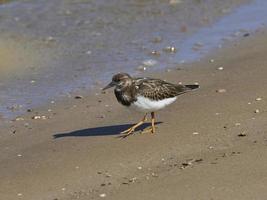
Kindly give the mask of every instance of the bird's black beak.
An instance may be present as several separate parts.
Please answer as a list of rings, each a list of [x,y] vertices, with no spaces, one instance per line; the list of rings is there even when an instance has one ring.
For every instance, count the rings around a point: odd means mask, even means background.
[[[115,83],[113,81],[111,82],[106,86],[101,90],[106,90],[107,89],[115,86]]]

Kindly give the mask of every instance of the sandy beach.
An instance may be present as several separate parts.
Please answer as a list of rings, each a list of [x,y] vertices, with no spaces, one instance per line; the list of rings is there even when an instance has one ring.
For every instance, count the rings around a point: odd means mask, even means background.
[[[142,134],[138,131],[133,135],[121,140],[117,137],[120,132],[139,120],[143,115],[129,111],[117,103],[112,90],[102,93],[101,89],[102,85],[91,95],[84,93],[74,94],[70,97],[33,110],[11,122],[5,122],[1,129],[0,142],[1,149],[0,156],[0,199],[11,200],[18,199],[33,200],[114,199],[118,200],[129,199],[181,199],[190,200],[195,199],[202,200],[265,199],[267,195],[267,162],[266,158],[267,108],[267,73],[266,52],[267,32],[262,30],[256,33],[232,43],[199,61],[187,66],[180,66],[167,72],[144,74],[148,76],[164,79],[170,82],[199,83],[201,87],[199,90],[180,96],[176,102],[167,108],[156,113],[157,125],[156,134]],[[75,97],[80,94],[82,98]]]

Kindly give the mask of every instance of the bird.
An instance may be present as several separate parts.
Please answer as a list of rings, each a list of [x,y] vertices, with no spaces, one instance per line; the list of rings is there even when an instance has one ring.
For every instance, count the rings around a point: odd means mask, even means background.
[[[137,123],[131,127],[125,130],[120,133],[124,138],[134,133],[135,129],[140,126],[147,121],[147,116],[149,112],[151,115],[151,125],[145,132],[155,133],[155,112],[173,103],[178,98],[176,97],[180,95],[195,89],[199,88],[198,84],[185,85],[179,84],[175,84],[164,81],[164,80],[146,77],[133,77],[126,73],[121,72],[116,74],[112,77],[112,81],[102,89],[103,91],[108,89],[114,87],[114,93],[119,103],[126,107],[132,108],[145,114],[143,118]]]

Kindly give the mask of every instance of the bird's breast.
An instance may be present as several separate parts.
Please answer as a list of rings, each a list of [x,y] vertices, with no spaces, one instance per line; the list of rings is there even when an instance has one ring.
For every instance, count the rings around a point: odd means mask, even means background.
[[[151,112],[159,110],[165,107],[174,102],[177,98],[178,97],[173,97],[160,100],[152,100],[143,96],[138,96],[135,101],[131,104],[131,108],[132,107],[140,111],[145,112]]]

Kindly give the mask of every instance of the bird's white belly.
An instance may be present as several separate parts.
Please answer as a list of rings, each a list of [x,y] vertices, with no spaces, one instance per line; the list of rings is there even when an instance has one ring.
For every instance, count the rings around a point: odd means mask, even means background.
[[[139,97],[138,95],[137,100],[130,106],[140,111],[145,112],[151,112],[156,111],[163,108],[172,103],[178,98],[176,97],[174,97],[161,100],[155,101],[156,100],[151,100],[147,98],[140,96]]]

